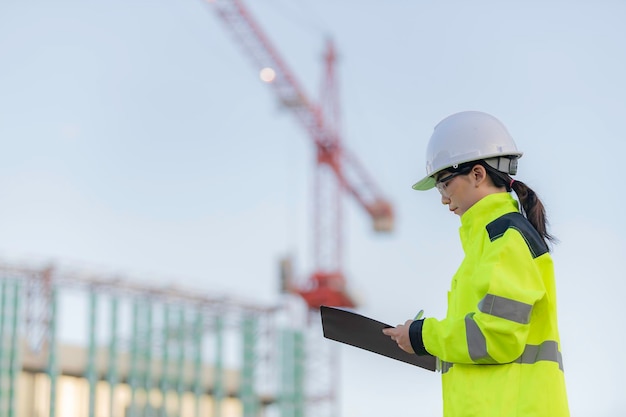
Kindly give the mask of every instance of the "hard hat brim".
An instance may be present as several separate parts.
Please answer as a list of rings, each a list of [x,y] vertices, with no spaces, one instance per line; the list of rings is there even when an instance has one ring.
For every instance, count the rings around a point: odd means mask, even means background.
[[[447,165],[439,168],[433,171],[431,175],[425,177],[413,185],[412,188],[415,190],[422,191],[429,190],[435,187],[436,183],[434,176],[438,173],[442,171],[451,167],[453,165]],[[492,155],[486,155],[479,159],[462,160],[455,164],[456,165],[472,162],[486,161],[492,158],[500,158],[509,157],[509,159],[517,159],[522,158],[523,152],[519,151],[518,152],[509,154],[503,156],[498,154]],[[515,172],[507,172],[511,175],[515,175]],[[498,169],[497,165],[489,164]]]
[[[414,190],[423,191],[429,190],[435,187],[436,182],[434,178],[431,176],[426,176],[426,177],[414,184],[412,187]]]

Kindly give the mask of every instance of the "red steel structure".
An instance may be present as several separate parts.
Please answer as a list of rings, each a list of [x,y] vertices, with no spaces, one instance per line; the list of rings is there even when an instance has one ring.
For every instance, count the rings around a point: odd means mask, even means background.
[[[272,75],[266,79],[282,104],[291,111],[312,140],[316,150],[316,164],[314,188],[314,271],[305,285],[291,285],[289,290],[301,295],[311,309],[317,309],[321,305],[355,307],[355,302],[346,290],[346,283],[342,268],[342,221],[341,194],[346,193],[353,197],[372,219],[374,231],[389,232],[393,229],[394,217],[391,203],[383,197],[371,177],[357,159],[342,144],[339,128],[339,114],[338,91],[335,73],[336,52],[332,41],[328,41],[325,56],[325,70],[320,103],[310,100],[302,87],[261,28],[244,5],[241,0],[206,0],[217,14],[258,69],[267,71]]]

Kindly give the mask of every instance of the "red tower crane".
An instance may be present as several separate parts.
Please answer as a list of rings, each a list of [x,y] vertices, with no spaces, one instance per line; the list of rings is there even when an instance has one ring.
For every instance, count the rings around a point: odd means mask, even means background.
[[[316,164],[314,190],[314,270],[307,283],[298,287],[288,283],[288,290],[300,294],[312,310],[321,305],[355,307],[355,303],[346,290],[346,282],[342,267],[342,225],[341,194],[346,193],[351,195],[372,219],[374,231],[387,232],[392,231],[394,220],[393,210],[389,201],[383,197],[370,176],[356,158],[342,144],[339,128],[339,114],[338,91],[335,74],[336,53],[332,41],[328,41],[325,56],[325,70],[320,103],[316,103],[309,99],[305,92],[259,25],[240,0],[207,0],[261,73],[264,80],[269,83],[281,103],[290,110],[311,138],[316,150]]]

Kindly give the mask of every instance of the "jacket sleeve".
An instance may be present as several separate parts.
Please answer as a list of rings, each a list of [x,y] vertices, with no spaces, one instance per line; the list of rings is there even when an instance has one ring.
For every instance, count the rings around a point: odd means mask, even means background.
[[[534,261],[534,256],[522,234],[514,228],[509,228],[500,238],[485,243],[490,246],[485,249],[472,275],[466,282],[475,283],[463,288],[458,296],[471,301],[467,309],[454,316],[439,320],[430,317],[424,321],[422,328],[422,340],[426,350],[446,362],[474,364],[493,364],[514,362],[521,355],[525,347],[528,334],[533,306],[544,297],[546,292],[542,281],[541,272]]]

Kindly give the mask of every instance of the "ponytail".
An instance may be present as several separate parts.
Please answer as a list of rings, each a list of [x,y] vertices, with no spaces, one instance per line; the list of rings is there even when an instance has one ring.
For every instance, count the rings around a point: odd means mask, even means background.
[[[484,161],[480,161],[479,164],[485,167],[489,176],[492,180],[495,186],[500,187],[505,187],[508,192],[515,191],[521,206],[521,212],[542,237],[546,243],[557,243],[558,241],[554,236],[549,233],[547,229],[548,223],[544,205],[534,191],[524,183],[520,181],[512,179],[508,174],[497,170]]]
[[[524,183],[520,181],[512,181],[512,189],[516,194],[520,202],[522,212],[529,221],[544,239],[547,242],[556,243],[557,239],[547,231],[547,227],[548,223],[544,205],[534,191]]]

